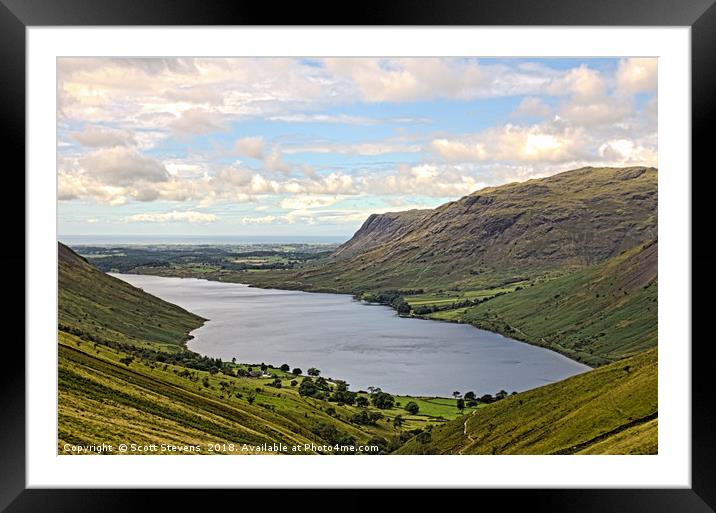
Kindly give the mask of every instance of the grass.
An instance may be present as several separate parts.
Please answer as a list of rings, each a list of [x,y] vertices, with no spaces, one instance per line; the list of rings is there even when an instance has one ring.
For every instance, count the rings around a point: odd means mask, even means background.
[[[175,351],[181,349],[185,341],[189,339],[189,332],[201,325],[204,319],[177,306],[150,295],[120,280],[100,272],[61,243],[58,247],[59,326],[65,331],[80,333],[86,338],[145,346],[149,345],[168,351]]]
[[[657,352],[655,348],[635,356],[565,380],[515,395],[478,409],[473,413],[433,428],[428,442],[422,443],[417,439],[410,440],[396,452],[403,454],[655,454],[657,450]]]
[[[657,344],[658,289],[657,280],[657,263],[658,243],[654,242],[630,250],[604,263],[573,273],[525,287],[476,306],[430,314],[431,318],[464,322],[534,344],[550,348],[592,366],[601,365],[636,354]]]

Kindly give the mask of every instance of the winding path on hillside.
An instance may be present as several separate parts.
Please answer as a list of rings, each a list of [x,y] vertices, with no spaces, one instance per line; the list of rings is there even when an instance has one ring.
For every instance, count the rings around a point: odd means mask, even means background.
[[[467,438],[470,442],[470,443],[466,445],[461,449],[458,452],[459,455],[462,455],[464,451],[475,443],[475,439],[467,432],[467,424],[471,417],[477,413],[478,409],[475,409],[465,421],[464,424],[464,428],[463,433]]]

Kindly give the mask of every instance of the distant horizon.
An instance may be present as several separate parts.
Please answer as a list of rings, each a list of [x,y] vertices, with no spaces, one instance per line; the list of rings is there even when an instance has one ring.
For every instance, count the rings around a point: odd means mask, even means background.
[[[58,241],[71,246],[88,245],[116,245],[120,244],[127,245],[177,244],[186,245],[196,245],[211,244],[220,245],[243,244],[277,244],[281,243],[298,244],[336,244],[345,242],[351,238],[352,234],[347,236],[331,235],[296,235],[292,236],[280,235],[199,235],[179,234],[175,235],[143,234],[109,234],[105,235],[85,234],[57,234]]]

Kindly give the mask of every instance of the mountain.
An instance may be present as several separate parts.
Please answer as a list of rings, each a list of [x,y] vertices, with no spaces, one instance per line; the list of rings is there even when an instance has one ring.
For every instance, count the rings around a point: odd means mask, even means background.
[[[657,425],[657,348],[638,355],[562,381],[518,394],[488,405],[462,417],[432,429],[430,437],[416,437],[400,448],[397,453],[411,454],[656,454],[658,450]]]
[[[292,281],[302,288],[343,291],[420,287],[427,290],[479,287],[554,270],[578,269],[604,261],[636,246],[655,239],[657,231],[657,169],[632,166],[628,168],[584,168],[565,172],[545,178],[487,188],[433,209],[371,215],[351,239],[337,249],[329,259],[292,276]]]
[[[59,325],[61,330],[85,337],[137,345],[151,343],[170,350],[180,348],[189,338],[188,332],[201,326],[205,319],[132,286],[124,281],[100,272],[84,259],[62,243],[58,243]]]

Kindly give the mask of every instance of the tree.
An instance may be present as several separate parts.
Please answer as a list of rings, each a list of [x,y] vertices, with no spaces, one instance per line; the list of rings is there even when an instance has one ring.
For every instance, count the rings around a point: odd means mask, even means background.
[[[294,368],[291,373],[297,376],[301,375],[303,371],[299,368]]]
[[[128,367],[134,360],[135,359],[131,356],[126,356],[128,357],[121,358],[119,361],[119,362],[124,364]]]
[[[336,386],[332,395],[329,400],[332,401],[345,404],[353,405],[355,402],[357,394],[348,390],[348,384],[343,381],[339,381]]]
[[[313,368],[309,368],[307,372],[309,376],[314,376],[316,377],[320,375],[320,370],[316,368],[312,367]]]
[[[427,432],[422,432],[417,435],[416,439],[419,443],[424,444],[426,444],[430,442],[432,437],[431,438],[431,433]]]
[[[393,421],[393,425],[394,429],[399,429],[404,424],[404,420],[402,416],[401,415],[397,415],[394,419]]]
[[[371,396],[371,401],[373,405],[380,409],[388,409],[394,407],[394,398],[389,394],[383,391],[375,393]]]
[[[236,357],[232,357],[231,362],[232,360],[232,364],[236,364]]]
[[[287,364],[283,364],[280,366],[280,370],[284,372],[288,372],[290,369],[289,365]]]
[[[495,397],[497,400],[501,400],[507,397],[508,395],[508,393],[504,390],[500,390],[495,396]]]
[[[363,396],[358,396],[355,401],[356,406],[361,407],[363,408],[368,406],[369,402],[367,398]]]
[[[475,392],[471,391],[464,393],[464,399],[468,401],[472,401],[476,399],[476,397]]]
[[[459,396],[460,398],[461,393],[458,391],[454,391],[452,395],[456,400]]]
[[[263,372],[267,371],[268,367],[265,363],[262,362],[260,367],[262,372]]]
[[[419,408],[418,404],[412,401],[411,401],[406,404],[406,405],[404,409],[409,413],[413,415],[415,415],[419,412]]]
[[[465,407],[465,403],[464,399],[461,398],[457,400],[457,406],[458,410],[463,411]]]
[[[247,396],[247,401],[251,406],[254,402],[256,397],[256,395],[254,392],[250,392]]]
[[[388,441],[384,438],[376,436],[370,439],[367,443],[367,445],[378,448],[378,452],[371,451],[370,454],[386,454],[388,451]]]
[[[298,383],[297,380],[294,379],[293,381],[292,379],[290,383],[291,387],[295,387]]]

